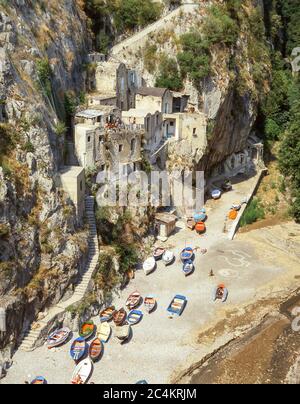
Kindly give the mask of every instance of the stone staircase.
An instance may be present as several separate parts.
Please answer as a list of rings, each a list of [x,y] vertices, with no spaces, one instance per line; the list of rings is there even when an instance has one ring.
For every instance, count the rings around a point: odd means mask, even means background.
[[[22,335],[20,349],[24,351],[31,351],[35,349],[38,342],[41,338],[45,337],[48,333],[49,324],[53,323],[56,317],[65,313],[66,309],[71,306],[79,303],[84,297],[89,290],[93,276],[95,273],[99,257],[99,251],[96,224],[94,210],[94,197],[86,197],[85,204],[85,210],[89,225],[89,238],[88,242],[89,250],[88,258],[85,270],[78,281],[74,293],[71,298],[66,301],[61,302],[49,309],[48,314],[36,323]]]

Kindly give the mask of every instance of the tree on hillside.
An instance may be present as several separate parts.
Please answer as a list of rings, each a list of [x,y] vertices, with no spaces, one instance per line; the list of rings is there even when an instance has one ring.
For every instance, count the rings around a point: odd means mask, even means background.
[[[156,80],[156,87],[167,88],[174,91],[179,91],[183,88],[183,83],[181,77],[178,67],[177,62],[175,58],[169,58],[168,56],[164,55],[162,58],[159,69],[159,74]]]

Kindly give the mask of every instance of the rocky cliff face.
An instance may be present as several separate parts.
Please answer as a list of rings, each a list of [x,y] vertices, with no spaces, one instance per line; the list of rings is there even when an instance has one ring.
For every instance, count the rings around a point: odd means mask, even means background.
[[[7,322],[7,334],[0,333],[0,349],[10,341],[16,341],[21,332],[39,311],[60,299],[75,279],[83,265],[87,246],[87,234],[84,228],[80,228],[76,222],[75,210],[68,198],[56,188],[54,180],[60,166],[63,162],[64,148],[64,135],[58,128],[58,122],[64,118],[64,96],[69,91],[79,92],[84,89],[84,73],[83,68],[90,45],[85,16],[76,0],[50,0],[52,2],[24,0],[11,0],[0,3],[0,202],[0,307],[6,308]]]
[[[138,69],[149,85],[155,85],[156,78],[159,74],[161,60],[166,55],[175,61],[182,50],[180,39],[186,33],[195,32],[209,39],[210,43],[209,47],[211,72],[205,79],[196,81],[188,75],[184,81],[184,92],[190,95],[190,100],[201,112],[205,112],[208,118],[208,140],[206,149],[202,147],[203,141],[197,145],[194,139],[192,149],[198,153],[191,154],[191,144],[181,145],[182,155],[178,156],[178,150],[170,155],[170,160],[182,161],[182,167],[191,167],[189,162],[194,161],[194,167],[205,171],[208,177],[214,166],[222,162],[233,153],[241,151],[245,148],[249,136],[256,120],[260,99],[268,90],[271,66],[269,51],[270,46],[267,42],[263,23],[264,17],[263,1],[253,0],[230,2],[219,0],[212,1],[196,1],[191,4],[185,4],[173,13],[157,22],[140,33],[113,48],[111,61],[121,61],[134,68]],[[220,35],[221,25],[229,22],[234,25],[237,34],[234,40],[230,44],[226,42],[227,29]],[[206,26],[209,33],[204,33]],[[214,6],[216,11],[211,11]],[[217,34],[219,38],[215,40]]]

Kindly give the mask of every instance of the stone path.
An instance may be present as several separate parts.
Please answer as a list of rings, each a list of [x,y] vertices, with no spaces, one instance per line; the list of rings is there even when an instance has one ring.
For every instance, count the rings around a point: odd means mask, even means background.
[[[34,350],[40,337],[47,333],[49,325],[57,316],[63,314],[66,310],[69,307],[80,302],[84,298],[90,287],[91,281],[96,269],[99,256],[99,250],[94,210],[94,197],[87,197],[85,201],[85,210],[89,225],[89,242],[88,240],[89,251],[88,260],[86,266],[85,271],[77,283],[73,296],[66,301],[60,302],[49,310],[47,315],[43,319],[38,321],[38,323],[34,323],[28,331],[24,333],[20,348],[22,351],[30,351]]]
[[[169,23],[173,23],[173,20],[183,14],[191,13],[199,7],[199,3],[197,3],[190,1],[186,1],[186,3],[182,5],[162,18],[138,32],[134,35],[114,46],[111,50],[111,55],[114,56],[121,55],[122,52],[128,48],[140,42],[140,45],[145,44],[150,34],[157,32],[168,27]]]

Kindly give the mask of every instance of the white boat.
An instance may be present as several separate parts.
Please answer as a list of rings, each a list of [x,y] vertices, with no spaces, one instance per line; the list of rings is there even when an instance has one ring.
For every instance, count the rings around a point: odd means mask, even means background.
[[[117,327],[116,328],[114,333],[116,338],[120,340],[121,343],[125,342],[130,336],[131,330],[131,326],[129,325],[126,325]]]
[[[211,194],[212,198],[216,200],[220,198],[222,194],[221,190],[216,189],[214,190],[213,190]]]
[[[111,333],[111,327],[108,322],[102,322],[97,328],[97,333],[98,337],[101,341],[105,343],[109,340]]]
[[[237,210],[235,211],[239,211],[241,208],[241,204],[237,202],[233,204],[232,205],[232,209]]]
[[[168,250],[163,254],[162,260],[163,258],[163,261],[166,266],[171,264],[173,261],[175,256],[173,252]]]
[[[149,314],[154,310],[157,304],[157,302],[154,296],[150,295],[146,297],[145,297],[144,301],[144,305],[146,310]]]
[[[194,269],[194,265],[192,260],[190,260],[185,263],[184,262],[183,269],[183,274],[184,272],[185,276],[187,276],[193,273]]]
[[[150,257],[145,261],[143,265],[143,269],[146,275],[148,275],[153,272],[156,266],[156,262],[154,258],[155,257]]]
[[[72,378],[72,384],[81,385],[86,384],[91,374],[93,369],[93,365],[90,359],[86,359],[78,364],[74,371]]]
[[[49,336],[47,340],[47,345],[49,349],[62,345],[68,338],[71,332],[72,331],[68,328],[61,328],[63,329],[56,330],[52,333]]]

